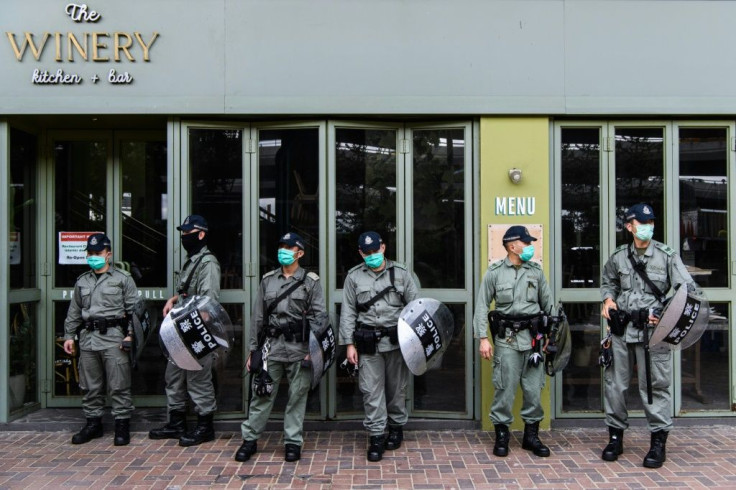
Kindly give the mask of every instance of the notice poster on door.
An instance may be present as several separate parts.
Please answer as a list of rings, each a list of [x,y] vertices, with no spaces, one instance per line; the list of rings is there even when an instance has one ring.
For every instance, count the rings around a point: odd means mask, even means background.
[[[507,252],[503,244],[503,237],[508,228],[515,225],[509,224],[488,224],[488,265],[499,260],[506,258]],[[522,226],[526,227],[530,235],[538,240],[532,242],[535,249],[534,257],[530,260],[542,264],[543,240],[543,236],[542,232],[543,228],[541,224],[527,224]]]
[[[82,232],[65,232],[59,232],[59,264],[66,265],[86,265],[86,249],[88,237],[96,233],[103,233],[98,231]]]
[[[9,256],[9,265],[17,265],[21,264],[21,253],[20,232],[9,232],[9,246],[8,250]]]

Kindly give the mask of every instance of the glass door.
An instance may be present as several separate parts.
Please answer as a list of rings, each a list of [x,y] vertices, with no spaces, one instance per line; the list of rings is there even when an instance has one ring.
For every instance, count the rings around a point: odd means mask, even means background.
[[[320,276],[323,292],[326,296],[326,262],[327,248],[324,233],[326,196],[325,191],[325,122],[303,122],[299,123],[277,123],[261,124],[251,130],[251,138],[254,143],[256,152],[253,165],[257,165],[257,199],[258,205],[257,234],[251,235],[257,246],[256,273],[252,282],[254,292],[264,274],[280,267],[277,260],[278,239],[288,232],[296,232],[304,239],[306,250],[300,262],[301,267]],[[327,387],[329,377],[324,377],[319,388],[309,392],[306,417],[314,419],[324,419],[327,414]],[[288,399],[288,381],[284,378],[281,382],[274,406],[273,417],[282,418]]]
[[[557,379],[555,395],[557,417],[600,416],[603,410],[602,374],[597,362],[599,342],[606,326],[600,315],[600,271],[616,247],[631,241],[624,227],[624,212],[630,206],[639,202],[650,202],[657,217],[654,239],[666,243],[678,252],[694,280],[704,289],[711,304],[710,323],[700,342],[673,356],[672,412],[676,415],[729,415],[734,399],[731,382],[730,353],[734,351],[730,322],[733,296],[734,252],[733,225],[734,189],[728,182],[734,170],[733,125],[715,122],[671,122],[643,121],[634,123],[592,122],[559,122],[555,129],[556,149],[555,175],[556,257],[560,257],[554,269],[556,295],[565,304],[572,332],[572,356],[567,368]],[[627,407],[637,416],[643,416],[643,407],[634,378],[626,395]]]
[[[78,406],[80,393],[78,383],[77,358],[63,352],[64,321],[77,276],[89,269],[83,258],[87,234],[94,232],[105,232],[112,240],[114,266],[130,272],[147,304],[155,325],[161,321],[160,312],[166,299],[170,296],[169,263],[167,242],[168,218],[167,198],[169,194],[167,145],[164,132],[75,131],[71,132],[52,132],[48,134],[47,182],[53,182],[45,214],[49,221],[44,229],[48,230],[45,265],[42,275],[48,277],[50,305],[47,315],[49,331],[45,333],[53,364],[48,366],[47,379],[48,406]],[[135,405],[160,404],[163,400],[163,373],[165,366],[156,342],[149,342],[141,356],[139,368],[133,371]]]
[[[179,232],[174,229],[189,214],[199,214],[209,222],[208,247],[217,258],[221,267],[220,302],[228,313],[233,325],[234,343],[227,356],[219,356],[213,370],[218,414],[241,418],[245,406],[247,393],[244,389],[243,368],[250,311],[250,294],[257,273],[254,266],[256,249],[251,239],[254,234],[250,201],[256,190],[257,174],[251,163],[252,146],[249,127],[233,125],[183,123],[181,128],[182,140],[181,168],[173,169],[178,176],[174,193],[177,202],[169,203],[173,213],[174,257],[174,275],[178,274],[186,258],[186,252],[180,247]]]
[[[333,123],[329,129],[329,170],[333,184],[328,208],[335,221],[329,223],[330,243],[335,243],[334,262],[330,291],[335,311],[339,313],[343,283],[348,271],[362,260],[357,252],[357,238],[365,230],[377,230],[386,243],[388,257],[407,264],[418,280],[421,296],[438,299],[449,306],[455,317],[455,335],[438,368],[418,377],[414,377],[407,398],[412,414],[426,417],[469,418],[473,416],[472,328],[465,328],[472,317],[472,178],[472,143],[470,123],[418,126]],[[359,417],[363,411],[362,397],[355,378],[343,369],[337,369],[333,410],[338,418]],[[345,348],[338,350],[338,364],[345,358]]]
[[[7,190],[6,201],[0,208],[7,210],[7,238],[2,247],[7,267],[2,290],[8,294],[2,310],[7,330],[3,332],[8,351],[4,357],[7,361],[0,371],[7,369],[8,384],[7,389],[0,397],[5,402],[0,409],[0,420],[17,417],[40,407],[39,356],[39,347],[41,330],[39,319],[41,291],[37,279],[38,266],[36,253],[37,237],[38,194],[37,189],[38,136],[31,132],[0,124],[1,140],[7,141],[9,147],[7,168],[4,161],[0,163],[8,180],[0,179]]]

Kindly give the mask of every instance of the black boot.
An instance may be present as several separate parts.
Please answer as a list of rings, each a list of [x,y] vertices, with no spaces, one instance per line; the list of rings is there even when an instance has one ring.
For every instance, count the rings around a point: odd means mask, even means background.
[[[495,429],[496,437],[493,452],[494,456],[505,457],[508,455],[508,446],[510,438],[510,433],[507,425],[501,424],[496,424]]]
[[[245,462],[249,460],[251,456],[257,453],[257,441],[252,441],[244,440],[242,444],[235,454],[234,459],[240,462]]]
[[[93,418],[87,418],[87,423],[81,430],[81,431],[74,435],[72,439],[72,444],[84,444],[95,438],[100,438],[103,434],[102,417],[95,417]]]
[[[525,424],[522,446],[523,449],[532,451],[535,456],[542,457],[546,457],[550,456],[550,449],[542,443],[538,436],[539,422],[536,422],[532,424]]]
[[[130,441],[130,419],[115,419],[115,423],[114,446],[121,446],[128,445]]]
[[[286,462],[295,462],[299,460],[301,452],[301,447],[295,444],[285,444],[285,458],[284,458]]]
[[[389,426],[389,432],[388,437],[385,444],[385,449],[390,450],[394,450],[399,449],[403,441],[403,426]]]
[[[609,426],[609,443],[604,449],[602,455],[602,459],[606,461],[616,461],[623,452],[623,440],[624,430],[612,427]]]
[[[367,460],[373,462],[377,462],[381,460],[384,451],[385,439],[384,435],[378,436],[370,436],[370,444],[367,453]]]
[[[651,433],[651,444],[650,449],[643,461],[643,466],[649,468],[660,468],[666,460],[666,443],[668,435],[667,431],[662,430]]]
[[[179,440],[179,445],[186,447],[195,445],[214,440],[215,436],[213,424],[213,414],[206,415],[198,415],[198,420],[197,425],[194,430],[182,436]]]
[[[178,439],[187,433],[186,415],[184,411],[173,410],[169,412],[169,420],[167,424],[160,428],[152,429],[149,433],[149,439]]]

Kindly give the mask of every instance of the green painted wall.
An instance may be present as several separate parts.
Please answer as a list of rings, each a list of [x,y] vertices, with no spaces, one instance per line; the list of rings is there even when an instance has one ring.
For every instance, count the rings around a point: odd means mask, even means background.
[[[479,273],[481,278],[487,267],[488,245],[488,224],[509,224],[542,225],[543,237],[542,263],[548,280],[550,271],[549,265],[551,244],[549,239],[550,223],[549,203],[550,199],[549,120],[545,117],[488,117],[480,119],[480,196],[481,260]],[[492,425],[488,416],[493,395],[492,373],[491,362],[483,360],[481,366],[481,417],[483,430],[492,430]],[[506,197],[535,198],[536,205],[533,215],[516,216],[496,214],[496,199]],[[549,380],[546,376],[546,384],[542,394],[545,417],[539,427],[549,429],[551,412]],[[515,418],[512,429],[523,429],[523,422],[518,415],[521,407],[522,395],[518,390],[514,410]],[[522,170],[522,181],[516,185],[508,179],[508,170],[515,167]],[[476,339],[475,348],[479,345]]]

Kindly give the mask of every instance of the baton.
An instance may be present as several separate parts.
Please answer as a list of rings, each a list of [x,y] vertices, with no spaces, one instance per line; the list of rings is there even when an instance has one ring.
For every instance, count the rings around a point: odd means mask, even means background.
[[[647,397],[647,401],[649,405],[653,404],[652,382],[651,379],[651,367],[649,342],[648,329],[648,323],[644,324],[643,332],[644,353],[645,361],[645,373],[646,381]]]

